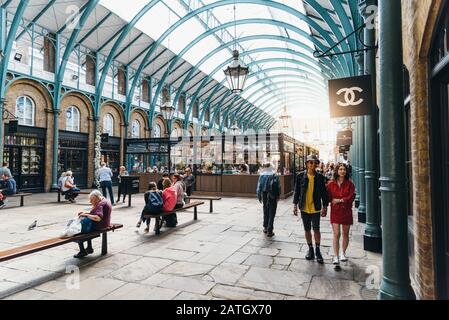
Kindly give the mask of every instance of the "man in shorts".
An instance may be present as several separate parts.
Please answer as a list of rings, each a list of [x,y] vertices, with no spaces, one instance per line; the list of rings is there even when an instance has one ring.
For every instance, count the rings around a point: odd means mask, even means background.
[[[320,242],[321,238],[320,229],[320,216],[325,217],[327,214],[327,208],[329,203],[324,176],[316,172],[316,168],[320,162],[314,154],[307,157],[307,170],[298,174],[296,181],[294,199],[293,201],[294,205],[293,213],[297,216],[299,207],[305,231],[305,235],[309,250],[305,258],[308,260],[312,260],[316,259],[318,263],[323,264],[324,261],[320,251]],[[312,227],[314,232],[315,246],[315,252],[313,248],[312,233],[311,234]]]

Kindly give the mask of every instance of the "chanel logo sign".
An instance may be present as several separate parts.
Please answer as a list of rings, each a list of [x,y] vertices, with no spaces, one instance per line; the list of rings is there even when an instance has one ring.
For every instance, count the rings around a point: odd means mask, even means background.
[[[340,94],[345,93],[344,96],[344,100],[345,102],[338,101],[337,104],[343,107],[354,106],[360,105],[364,100],[362,99],[355,101],[356,97],[356,91],[360,93],[364,90],[358,87],[353,87],[351,88],[346,88],[340,89],[337,93],[337,95],[342,95]]]
[[[364,75],[366,76],[361,76],[339,79],[329,80],[330,113],[332,118],[351,117],[368,115],[372,113],[372,92],[371,75]]]

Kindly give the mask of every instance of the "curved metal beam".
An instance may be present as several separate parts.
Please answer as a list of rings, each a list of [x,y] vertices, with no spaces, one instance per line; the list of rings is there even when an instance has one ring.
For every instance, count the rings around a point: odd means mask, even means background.
[[[284,11],[294,16],[310,25],[313,28],[321,35],[330,46],[336,45],[335,43],[326,31],[320,27],[320,25],[302,13],[290,7],[280,3],[269,0],[222,0],[201,7],[191,12],[175,23],[159,37],[155,44],[146,54],[143,61],[147,61],[159,45],[176,29],[185,22],[199,14],[215,8],[238,3],[254,4],[267,6]],[[129,109],[131,98],[134,93],[139,78],[144,68],[144,64],[141,64],[136,72],[130,91],[128,94],[127,105]],[[340,49],[338,47],[334,48],[335,53],[340,53]],[[346,67],[347,71],[350,72],[348,67],[344,62],[342,67]],[[151,117],[153,117],[154,110],[150,110]],[[340,60],[340,57],[336,58]]]
[[[306,33],[299,28],[290,24],[285,23],[285,22],[268,19],[248,19],[244,20],[241,20],[234,22],[238,25],[249,23],[266,24],[279,26],[283,28],[291,30],[305,38],[310,40],[310,34]],[[288,42],[299,46],[309,52],[313,54],[314,49],[297,40],[290,38],[277,35],[254,35],[236,39],[237,43],[240,43],[246,41],[266,39],[278,40]],[[202,64],[214,55],[220,51],[224,49],[229,47],[234,42],[229,42],[220,46],[208,54],[199,61],[192,69],[179,87],[180,92],[182,92],[184,87],[192,75],[194,71],[198,69]],[[331,62],[327,61],[327,59],[323,59],[323,64],[329,68],[329,71],[332,70]],[[175,100],[176,103],[176,97]]]
[[[129,33],[134,27],[137,23],[153,6],[157,4],[161,0],[152,0],[150,3],[146,4],[126,26],[121,32],[119,38],[115,42],[109,54],[103,67],[102,73],[100,79],[96,85],[96,104],[94,110],[96,116],[98,116],[101,104],[101,97],[107,74],[115,56],[117,52],[123,41]],[[127,124],[128,118],[126,115],[124,120]]]

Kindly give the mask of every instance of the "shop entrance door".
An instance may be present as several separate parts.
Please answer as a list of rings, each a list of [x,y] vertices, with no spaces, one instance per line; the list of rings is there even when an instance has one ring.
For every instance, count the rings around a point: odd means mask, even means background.
[[[119,151],[107,150],[108,151],[102,150],[101,153],[101,162],[105,162],[107,165],[111,170],[113,174],[112,183],[114,185],[118,185],[118,175],[120,163],[120,155]]]

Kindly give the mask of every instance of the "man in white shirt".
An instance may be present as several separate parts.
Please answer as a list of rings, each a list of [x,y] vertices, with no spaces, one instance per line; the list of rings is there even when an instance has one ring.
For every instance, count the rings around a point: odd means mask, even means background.
[[[111,204],[115,205],[113,192],[112,189],[112,180],[113,174],[110,168],[107,167],[105,162],[102,162],[100,168],[97,173],[97,177],[100,183],[100,185],[104,197],[107,198],[106,189],[108,190],[110,196]]]

